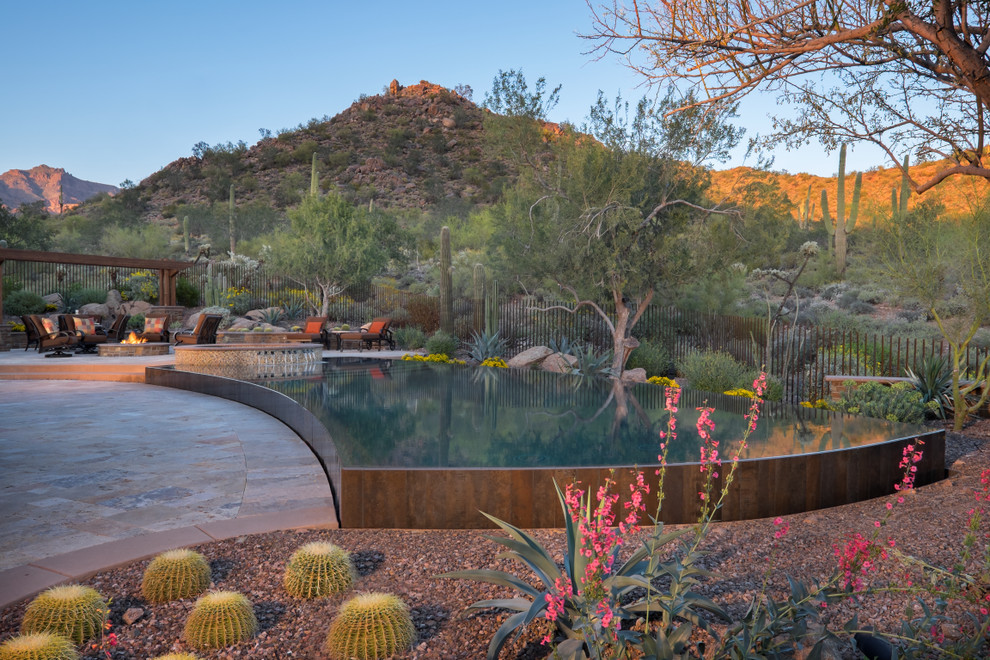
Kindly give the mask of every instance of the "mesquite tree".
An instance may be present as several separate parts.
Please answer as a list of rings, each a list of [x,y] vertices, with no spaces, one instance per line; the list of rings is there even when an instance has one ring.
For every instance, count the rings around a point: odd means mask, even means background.
[[[561,307],[572,312],[582,307],[592,307],[612,334],[613,352],[612,373],[617,378],[623,370],[629,348],[635,344],[630,333],[660,288],[690,275],[694,264],[690,247],[696,243],[695,223],[712,213],[726,212],[708,207],[702,194],[707,180],[702,170],[685,160],[685,156],[723,152],[739,135],[713,116],[681,114],[670,120],[641,100],[630,119],[627,105],[618,100],[611,108],[601,95],[582,134],[566,128],[551,137],[544,136],[526,153],[539,155],[520,160],[520,177],[496,211],[502,218],[490,244],[492,261],[527,287],[554,281],[573,298],[573,303]]]

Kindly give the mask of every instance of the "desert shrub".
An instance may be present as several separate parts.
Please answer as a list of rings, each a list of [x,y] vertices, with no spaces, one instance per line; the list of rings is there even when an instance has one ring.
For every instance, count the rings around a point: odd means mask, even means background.
[[[448,356],[453,356],[460,343],[457,338],[438,329],[425,343],[425,349],[430,354],[444,354]]]
[[[869,302],[858,300],[849,305],[849,311],[854,314],[865,315],[870,315],[874,313],[875,309],[874,305],[870,304]]]
[[[39,294],[25,290],[20,290],[4,296],[4,312],[9,315],[20,316],[28,314],[39,314],[44,312],[46,304],[44,300]]]
[[[741,386],[746,387],[745,379],[749,371],[746,367],[738,362],[730,354],[720,351],[692,351],[686,355],[680,365],[679,370],[690,383],[691,388],[716,392],[722,392]]]
[[[127,324],[127,329],[134,330],[143,331],[145,320],[145,315],[139,313],[132,315]]]
[[[133,301],[157,302],[159,296],[157,275],[147,270],[141,270],[130,274],[121,284],[120,289],[121,295],[124,300]]]
[[[626,365],[627,369],[643,368],[648,376],[666,376],[671,370],[673,362],[669,353],[662,344],[646,340],[641,340],[640,346],[632,351]]]
[[[202,314],[210,314],[215,315],[219,314],[223,317],[218,328],[223,329],[229,327],[232,321],[232,316],[231,311],[228,307],[215,306],[203,308],[200,312]]]
[[[242,287],[229,287],[221,296],[220,304],[225,306],[236,316],[243,316],[252,309],[253,300],[250,292],[246,289]]]
[[[200,290],[185,277],[178,277],[176,284],[176,297],[179,304],[185,307],[197,307],[200,303]]]
[[[426,343],[426,334],[414,325],[408,325],[403,328],[396,328],[391,334],[395,339],[395,343],[399,345],[399,348],[409,351],[413,351],[418,348],[422,348]]]
[[[843,309],[847,309],[855,302],[859,301],[859,294],[858,290],[846,290],[837,298],[837,305]]]
[[[405,308],[400,306],[401,307],[395,307],[387,311],[384,315],[392,319],[392,327],[395,328],[402,327],[408,325],[410,318],[410,313]]]
[[[835,405],[836,409],[843,412],[892,421],[918,424],[924,421],[926,413],[935,411],[937,404],[933,401],[926,404],[922,399],[922,394],[909,383],[901,382],[888,387],[879,383],[871,382],[858,385],[853,381],[844,381],[845,394]]]
[[[106,301],[107,293],[105,290],[90,287],[84,288],[78,285],[70,287],[60,293],[62,300],[62,308],[68,312],[75,310],[86,304],[101,304]]]

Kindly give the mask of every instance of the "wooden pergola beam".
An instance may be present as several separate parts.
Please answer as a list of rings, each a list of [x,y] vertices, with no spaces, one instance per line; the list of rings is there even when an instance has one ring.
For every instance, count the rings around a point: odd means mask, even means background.
[[[3,266],[5,260],[43,263],[135,268],[157,271],[159,286],[159,304],[165,306],[173,306],[177,304],[176,283],[178,273],[192,266],[193,262],[169,260],[158,260],[92,255],[0,248],[0,319],[3,315],[3,288],[2,284]]]

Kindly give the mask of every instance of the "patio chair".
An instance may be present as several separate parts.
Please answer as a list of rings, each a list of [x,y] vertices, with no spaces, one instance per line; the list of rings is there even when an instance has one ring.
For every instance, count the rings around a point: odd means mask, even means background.
[[[286,333],[285,337],[286,341],[297,342],[318,343],[328,348],[329,338],[326,326],[328,319],[326,316],[312,316],[307,318],[302,331]]]
[[[114,320],[110,328],[107,332],[108,341],[119,342],[125,338],[127,332],[126,327],[132,315],[127,314],[119,314]]]
[[[26,339],[25,351],[29,350],[32,344],[37,346],[39,342],[39,335],[37,330],[35,324],[28,319],[27,316],[20,316],[25,327]]]
[[[73,334],[78,338],[77,351],[84,353],[91,353],[95,352],[97,345],[108,342],[108,338],[104,330],[97,325],[99,317],[94,315],[82,315],[62,314],[58,316],[59,329]]]
[[[360,341],[360,351],[365,347],[371,349],[376,343],[380,351],[383,347],[383,342],[387,343],[389,350],[395,350],[395,343],[390,328],[392,321],[389,317],[377,317],[361,328],[359,332],[348,332],[338,334],[338,346],[342,347],[344,341]]]
[[[148,342],[168,343],[170,338],[169,329],[170,320],[167,314],[148,314],[145,319],[144,331],[136,334],[137,338],[142,338]]]
[[[201,314],[197,321],[196,326],[191,330],[183,331],[179,331],[174,334],[175,345],[186,344],[216,344],[217,336],[217,331],[224,316],[217,314]]]
[[[26,315],[22,317],[26,328],[31,327],[37,336],[37,353],[43,353],[54,348],[54,351],[44,357],[72,357],[72,353],[65,352],[64,348],[76,346],[79,340],[75,334],[59,330],[55,323],[46,317],[38,315]]]

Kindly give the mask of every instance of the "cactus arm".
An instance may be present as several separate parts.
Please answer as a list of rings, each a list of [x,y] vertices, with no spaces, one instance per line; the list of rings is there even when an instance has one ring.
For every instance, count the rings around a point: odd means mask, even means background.
[[[822,217],[826,228],[827,234],[831,237],[834,233],[834,225],[829,211],[827,195],[827,191],[823,189],[821,193],[821,203]]]
[[[836,233],[845,229],[846,212],[845,179],[846,144],[843,144],[840,149],[837,189],[835,228]]]
[[[862,178],[862,173],[858,172],[855,179],[852,202],[848,219],[845,225],[845,232],[848,234],[852,232],[857,220],[861,196]]]
[[[903,219],[907,213],[907,203],[911,193],[910,182],[908,177],[909,159],[909,155],[905,155],[903,163],[901,188],[901,192],[899,204],[899,218]]]
[[[317,197],[319,189],[318,185],[317,166],[317,156],[315,151],[312,156],[311,170],[310,197]]]

